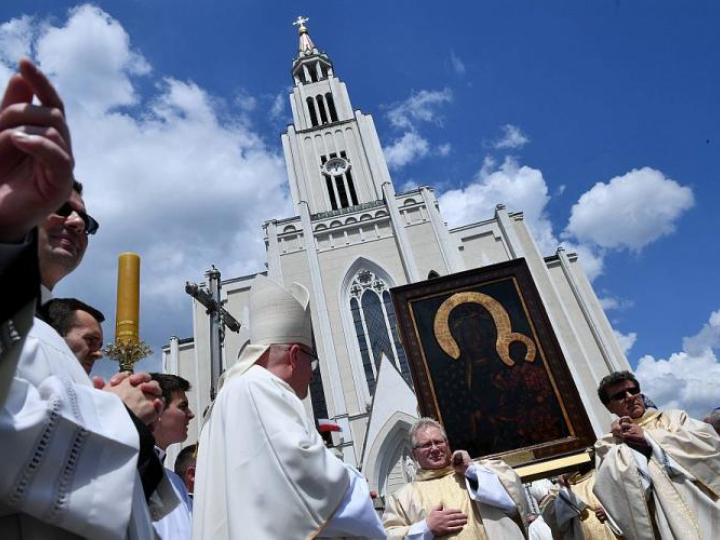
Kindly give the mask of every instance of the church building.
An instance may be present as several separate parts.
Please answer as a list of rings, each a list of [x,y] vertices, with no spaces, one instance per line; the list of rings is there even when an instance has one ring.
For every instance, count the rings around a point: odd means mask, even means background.
[[[429,186],[396,193],[372,116],[353,108],[346,85],[338,76],[330,56],[315,45],[305,26],[299,18],[299,49],[292,65],[293,88],[290,97],[293,121],[281,138],[295,215],[266,221],[263,227],[267,253],[267,277],[287,286],[298,281],[310,291],[315,343],[320,365],[305,403],[309,415],[337,423],[342,430],[332,434],[334,444],[342,453],[344,461],[359,468],[380,497],[393,492],[410,479],[411,453],[408,431],[419,412],[390,294],[390,288],[520,258],[526,261],[594,432],[599,435],[607,431],[612,419],[595,394],[600,379],[613,370],[630,369],[609,322],[576,256],[559,248],[551,257],[542,255],[520,212],[510,213],[499,200],[492,218],[453,229],[446,227],[433,189]],[[210,323],[204,306],[193,301],[193,338],[172,338],[163,349],[163,371],[183,376],[191,382],[190,406],[200,416],[210,403]],[[246,326],[249,291],[254,274],[221,280],[221,295],[225,309]],[[245,332],[225,334],[222,368],[231,367],[246,341]],[[193,422],[186,445],[196,441],[200,422]]]

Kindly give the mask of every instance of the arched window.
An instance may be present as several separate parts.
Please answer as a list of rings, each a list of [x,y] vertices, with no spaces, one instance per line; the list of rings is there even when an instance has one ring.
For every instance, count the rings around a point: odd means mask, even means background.
[[[329,122],[326,111],[325,106],[324,100],[322,95],[317,95],[317,102],[318,110],[322,125]]]
[[[383,354],[394,363],[406,381],[411,385],[411,379],[405,354],[398,337],[396,318],[389,292],[389,284],[381,277],[366,269],[361,269],[356,274],[350,284],[348,292],[349,304],[365,377],[370,395],[374,394],[377,376]]]
[[[328,106],[331,121],[336,122],[338,121],[337,111],[336,110],[332,94],[329,92],[325,94],[326,102]]]
[[[312,126],[316,126],[319,125],[315,108],[314,100],[309,96],[306,101],[311,121]]]

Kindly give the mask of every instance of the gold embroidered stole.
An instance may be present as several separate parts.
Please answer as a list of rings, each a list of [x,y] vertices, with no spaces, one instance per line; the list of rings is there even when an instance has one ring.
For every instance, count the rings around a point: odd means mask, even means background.
[[[455,474],[451,467],[437,470],[423,470],[419,471],[413,484],[415,494],[426,514],[426,515],[442,501],[444,509],[455,509],[459,510],[468,516],[468,522],[461,532],[437,538],[458,539],[472,539],[487,540],[487,538],[478,507],[469,496],[463,475]]]

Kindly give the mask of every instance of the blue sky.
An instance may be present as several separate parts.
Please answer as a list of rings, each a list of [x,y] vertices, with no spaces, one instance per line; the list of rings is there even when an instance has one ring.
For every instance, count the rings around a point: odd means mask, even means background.
[[[190,336],[192,323],[183,281],[199,281],[210,262],[220,266],[224,277],[259,271],[264,264],[261,225],[266,218],[291,215],[279,137],[289,120],[290,65],[297,48],[297,33],[291,22],[300,14],[310,17],[309,31],[317,46],[331,55],[337,75],[347,84],[353,106],[373,115],[398,189],[424,184],[436,187],[444,216],[453,226],[490,216],[495,203],[504,202],[513,210],[522,210],[548,255],[560,241],[579,251],[632,362],[657,401],[698,412],[719,404],[720,295],[717,288],[719,175],[720,9],[716,2],[604,1],[453,2],[384,1],[274,2],[131,0],[88,3],[23,0],[0,4],[0,80],[3,84],[19,54],[30,54],[51,74],[66,99],[77,159],[77,175],[86,182],[88,208],[103,223],[80,270],[58,288],[57,295],[76,295],[114,314],[115,254],[134,249],[143,255],[142,333],[158,352],[171,334]]]

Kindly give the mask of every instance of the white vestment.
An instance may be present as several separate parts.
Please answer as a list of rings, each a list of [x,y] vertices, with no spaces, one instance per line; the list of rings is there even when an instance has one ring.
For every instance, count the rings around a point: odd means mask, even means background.
[[[312,421],[308,419],[301,401],[289,385],[264,368],[254,365],[242,374],[227,379],[217,397],[212,412],[201,433],[194,494],[193,539],[198,540],[266,540],[286,540],[325,537],[385,538],[384,531],[374,510],[366,482],[354,469],[348,468],[326,448]]]
[[[12,385],[0,419],[0,440],[2,444],[2,459],[0,473],[0,538],[54,539],[83,537],[96,539],[153,538],[153,533],[140,479],[136,471],[139,441],[137,432],[122,401],[115,394],[94,389],[86,373],[63,339],[47,324],[36,319],[26,339]],[[174,504],[165,498],[165,512]]]
[[[162,540],[190,540],[192,533],[192,521],[193,501],[188,494],[186,487],[181,477],[172,471],[166,468],[165,473],[172,486],[175,493],[180,500],[180,504],[168,514],[160,520],[153,523],[154,528],[158,536]]]
[[[658,411],[649,409],[642,417],[632,420],[643,428],[646,440],[652,450],[649,458],[609,434],[595,444],[598,464],[595,480],[594,493],[622,531],[625,538],[631,540],[675,539],[691,540],[720,538],[720,439],[711,426],[688,417],[684,411],[676,410]]]

